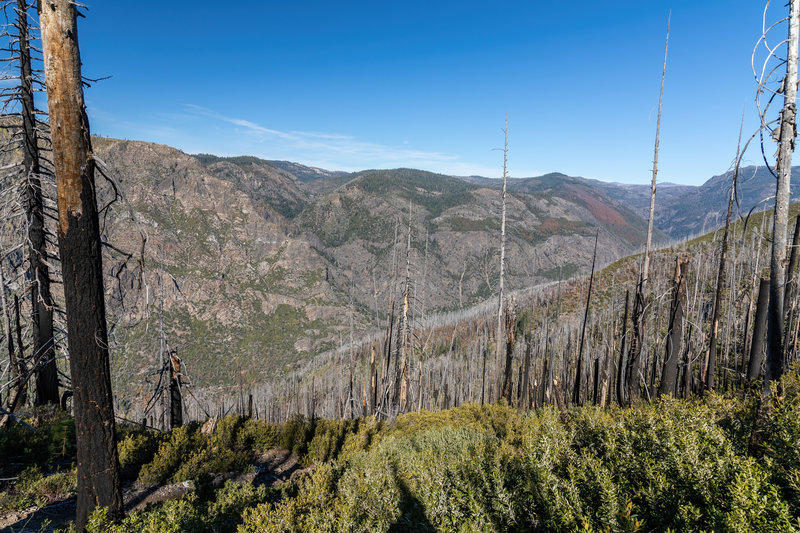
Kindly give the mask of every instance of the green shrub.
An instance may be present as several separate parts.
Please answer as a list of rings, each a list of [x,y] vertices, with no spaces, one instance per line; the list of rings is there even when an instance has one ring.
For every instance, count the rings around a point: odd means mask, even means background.
[[[16,510],[25,509],[35,505],[39,507],[74,496],[77,488],[77,479],[75,470],[45,475],[38,466],[31,466],[21,472],[14,486],[0,494],[0,511]]]
[[[128,430],[118,432],[118,455],[123,479],[136,479],[139,475],[141,469],[143,465],[152,461],[159,448],[169,437],[165,434],[157,431],[147,430]]]
[[[627,408],[574,407],[564,414],[550,408],[524,413],[507,406],[466,405],[446,411],[410,413],[386,423],[370,418],[354,420],[314,420],[297,417],[277,426],[236,416],[220,419],[211,435],[203,435],[195,423],[164,435],[123,428],[119,447],[122,466],[143,464],[139,479],[152,482],[200,480],[198,492],[133,514],[115,527],[104,525],[102,511],[97,512],[89,531],[147,532],[152,531],[414,531],[800,531],[800,376],[790,371],[769,401],[753,455],[748,454],[756,401],[712,393],[696,400],[661,399]],[[276,490],[228,482],[221,490],[203,482],[212,473],[248,470],[256,454],[276,446],[288,448],[312,469]],[[35,504],[74,490],[74,473],[44,476],[39,468],[26,470],[14,488],[0,495],[0,508]],[[50,438],[35,441],[41,457],[51,457],[56,433],[47,429]]]
[[[281,425],[280,434],[280,446],[302,457],[306,455],[308,445],[314,434],[314,422],[301,415],[297,415]]]
[[[782,394],[773,394],[769,411],[762,434],[762,444],[758,452],[759,458],[769,473],[771,481],[778,486],[781,495],[787,502],[794,516],[800,516],[800,375],[795,371],[786,374],[781,382]]]
[[[264,503],[245,510],[242,517],[242,525],[238,528],[237,533],[273,533],[319,531],[344,531],[344,529],[335,527],[336,521],[332,512],[326,512],[332,503],[336,480],[341,476],[342,469],[329,463],[317,467],[313,476],[301,478],[296,497],[283,499],[278,503]]]
[[[307,460],[313,463],[317,463],[332,460],[336,458],[341,450],[348,435],[357,433],[360,422],[359,420],[317,420],[314,425],[314,435],[307,447]]]
[[[263,452],[276,447],[280,445],[281,441],[280,427],[277,425],[258,420],[248,419],[237,434],[237,446],[244,449],[251,449]]]
[[[384,427],[372,421],[318,423],[309,450],[310,458],[325,461],[299,485],[295,496],[246,511],[241,531],[531,531],[634,531],[645,530],[788,531],[798,527],[797,516],[783,494],[791,487],[789,474],[780,474],[787,486],[778,483],[773,473],[742,453],[749,422],[735,420],[749,415],[743,403],[711,394],[702,401],[661,400],[629,409],[573,408],[565,419],[553,408],[522,414],[508,407],[468,405],[440,413],[411,413]],[[772,449],[791,464],[797,414],[776,414],[773,419],[786,433],[774,432]],[[785,443],[779,453],[776,443]]]
[[[216,494],[213,499],[206,501],[193,492],[180,499],[163,502],[148,510],[134,512],[118,524],[108,526],[106,518],[107,514],[105,509],[96,510],[90,519],[86,533],[175,533],[189,531],[200,533],[233,533],[241,522],[241,518],[244,510],[258,505],[273,497],[273,492],[264,486],[256,487],[251,484],[240,486],[229,480]]]
[[[145,483],[164,483],[173,478],[175,473],[198,452],[205,449],[204,437],[197,430],[197,424],[189,424],[172,430],[169,435],[169,439],[162,442],[152,460],[141,468],[138,480]]]
[[[73,419],[60,409],[40,408],[27,418],[28,423],[36,428],[30,429],[20,424],[14,424],[5,428],[0,428],[0,457],[7,459],[0,463],[0,472],[5,477],[15,474],[14,470],[8,463],[21,463],[29,465],[33,464],[44,467],[55,461],[71,460],[75,455],[75,432]]]
[[[142,466],[138,480],[145,483],[155,483],[178,482],[188,480],[198,481],[207,478],[211,474],[232,472],[245,472],[250,470],[253,457],[253,450],[244,448],[240,445],[240,429],[246,426],[243,417],[231,416],[219,420],[213,433],[207,436],[200,432],[198,423],[190,424],[175,429],[169,434],[169,438],[161,443],[151,461]]]

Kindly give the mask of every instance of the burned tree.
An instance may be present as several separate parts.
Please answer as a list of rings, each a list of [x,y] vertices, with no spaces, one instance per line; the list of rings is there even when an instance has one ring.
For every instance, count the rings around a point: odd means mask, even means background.
[[[43,194],[42,189],[39,147],[34,100],[34,78],[32,68],[28,12],[29,6],[27,0],[17,0],[16,8],[18,39],[17,43],[20,81],[19,92],[21,111],[23,164],[25,177],[25,209],[27,221],[27,239],[28,243],[32,325],[33,333],[33,360],[36,367],[36,405],[59,404],[58,375],[54,351],[53,302],[50,286],[51,279],[47,260]]]
[[[767,320],[767,312],[769,293],[769,287],[770,283],[768,278],[761,278],[759,285],[753,331],[753,335],[748,365],[747,376],[747,381],[751,383],[758,379],[761,372],[762,362],[762,356]]]
[[[719,324],[719,314],[722,303],[722,295],[725,279],[732,211],[736,193],[741,153],[741,142],[742,128],[740,125],[739,139],[728,202],[726,218],[720,251],[715,293],[712,310],[710,335],[708,348],[706,356],[705,378],[705,387],[710,390],[714,389],[715,382],[717,351],[717,340]]]
[[[170,428],[174,429],[183,425],[183,407],[182,384],[181,361],[175,351],[171,351],[169,359],[169,416]],[[252,395],[250,398],[249,412],[252,413]]]
[[[657,120],[657,126],[654,149],[654,156],[652,174],[647,237],[645,253],[643,262],[642,273],[643,280],[646,282],[649,277],[649,268],[650,254],[652,246],[652,238],[654,222],[656,187],[658,168],[659,143],[660,139],[660,127],[662,111],[663,93],[666,72],[669,35],[670,17],[668,19],[664,59],[659,100]]]
[[[78,40],[76,6],[68,0],[47,0],[40,3],[40,18],[53,154],[58,200],[58,237],[63,273],[77,446],[77,499],[76,522],[79,529],[84,527],[92,510],[97,507],[108,507],[111,520],[122,516],[119,468],[115,438],[115,423],[112,400],[99,227],[94,178],[95,163],[92,152],[88,119],[85,111]]]
[[[787,239],[792,156],[796,137],[796,107],[798,48],[798,33],[800,29],[800,0],[791,0],[789,4],[790,10],[788,25],[786,72],[782,86],[784,101],[777,133],[779,144],[777,159],[777,178],[773,227],[773,237],[770,266],[770,290],[767,319],[767,353],[763,394],[768,395],[770,391],[770,383],[779,379],[784,371],[783,352],[784,312],[784,286],[786,279]]]
[[[593,259],[589,281],[589,283],[580,340],[576,372],[574,384],[572,402],[576,405],[581,405],[581,384],[583,377],[583,355],[585,339],[586,327],[589,315],[589,310],[593,285],[597,254],[597,248],[599,237],[599,228],[596,233],[596,237],[594,246]]]
[[[641,391],[638,385],[641,374],[642,362],[640,357],[645,337],[644,326],[644,313],[647,306],[646,301],[648,292],[646,287],[650,276],[650,259],[654,219],[660,135],[660,127],[662,111],[663,93],[666,72],[669,38],[670,18],[668,18],[667,30],[659,100],[653,164],[647,238],[642,267],[635,294],[632,313],[632,325],[633,332],[625,375],[627,392],[627,396],[629,400],[639,396]]]
[[[667,338],[667,344],[660,385],[658,391],[658,395],[670,395],[674,396],[677,388],[678,364],[682,351],[682,347],[684,307],[684,291],[687,273],[688,258],[679,256],[676,260],[676,267],[673,282],[673,293],[669,319]]]
[[[504,343],[500,340],[504,338],[503,320],[504,304],[504,281],[505,259],[506,225],[507,169],[508,141],[508,136],[507,117],[504,131],[503,168],[501,202],[500,262],[499,283],[498,306],[496,330],[496,366],[498,374],[497,384],[498,388],[498,397],[502,396],[505,388],[506,375],[510,372],[510,361],[506,363],[507,368],[501,372],[504,367],[505,352]]]

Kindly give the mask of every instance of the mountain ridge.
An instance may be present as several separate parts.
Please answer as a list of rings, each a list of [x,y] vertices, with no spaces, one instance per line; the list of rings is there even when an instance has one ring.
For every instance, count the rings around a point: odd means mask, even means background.
[[[120,321],[120,347],[115,365],[115,383],[127,398],[141,398],[148,386],[145,377],[159,360],[154,335],[158,330],[184,361],[198,386],[230,386],[241,380],[252,383],[292,368],[314,354],[340,347],[353,329],[354,336],[384,327],[392,305],[402,293],[408,263],[416,321],[430,313],[458,310],[494,297],[498,273],[500,181],[487,178],[450,176],[411,169],[370,170],[329,175],[325,170],[249,157],[228,158],[190,155],[165,145],[97,138],[94,149],[127,194],[135,218],[148,237],[147,263],[151,297],[150,307],[132,303],[134,318]],[[613,185],[604,189],[591,180],[553,173],[509,181],[505,287],[511,291],[588,272],[595,234],[599,232],[599,264],[607,263],[640,249],[646,237],[646,222]],[[109,223],[107,237],[124,249],[136,248],[134,231],[119,215]],[[133,283],[126,273],[118,291],[125,297]],[[285,168],[316,177],[304,181]],[[156,294],[162,309],[155,311],[152,294]],[[668,237],[657,229],[656,240],[665,241]],[[664,186],[659,192],[683,189]]]

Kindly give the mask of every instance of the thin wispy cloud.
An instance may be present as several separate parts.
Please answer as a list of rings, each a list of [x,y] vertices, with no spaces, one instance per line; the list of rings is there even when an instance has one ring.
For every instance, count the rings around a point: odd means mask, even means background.
[[[286,139],[292,139],[296,137],[291,134],[263,127],[251,121],[235,118],[227,117],[200,106],[186,104],[187,108],[194,114],[203,116],[215,119],[248,129],[253,132],[262,134],[271,135]]]
[[[306,164],[340,170],[407,166],[451,174],[473,174],[496,175],[498,169],[486,168],[460,160],[459,156],[443,152],[416,150],[405,146],[397,147],[365,141],[348,134],[311,131],[280,131],[249,120],[224,115],[200,106],[187,103],[186,107],[191,114],[235,126],[232,134],[244,136],[241,140],[243,148],[258,145],[262,152],[268,151],[267,156],[294,160]]]

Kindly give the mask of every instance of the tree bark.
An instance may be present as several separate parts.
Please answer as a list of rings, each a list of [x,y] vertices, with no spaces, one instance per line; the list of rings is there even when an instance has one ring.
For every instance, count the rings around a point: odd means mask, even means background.
[[[384,366],[382,375],[381,396],[381,408],[388,415],[388,406],[390,394],[389,390],[391,381],[390,373],[391,365],[392,340],[393,330],[395,304],[393,300],[390,307],[390,313],[387,319],[384,352]]]
[[[715,383],[718,329],[719,325],[719,312],[722,302],[722,293],[725,281],[729,234],[733,205],[735,197],[738,178],[742,130],[740,126],[739,138],[734,169],[721,246],[714,301],[713,302],[709,343],[707,352],[705,373],[706,377],[705,385],[707,389],[713,390]]]
[[[667,62],[667,57],[669,38],[669,32],[670,20],[668,17],[668,22],[661,84],[657,120],[657,128],[654,149],[654,156],[651,185],[651,193],[649,210],[647,239],[642,271],[642,276],[646,283],[649,278],[649,262],[652,243],[656,189],[656,184],[658,169],[659,141],[660,135],[660,127],[664,85]]]
[[[770,294],[768,308],[767,353],[764,384],[762,395],[769,396],[771,382],[780,379],[784,369],[783,361],[784,303],[784,295],[786,276],[787,231],[790,195],[791,165],[796,135],[796,95],[797,87],[798,35],[800,16],[800,0],[791,0],[788,33],[788,50],[784,83],[784,103],[780,120],[780,140],[777,164],[778,177],[777,181],[773,227],[773,238],[770,269]]]
[[[752,340],[747,373],[747,379],[749,383],[757,380],[761,372],[762,362],[762,356],[767,320],[767,313],[770,285],[769,278],[761,278],[759,285]]]
[[[798,255],[798,249],[800,246],[800,215],[795,218],[795,224],[788,266],[786,274],[787,277],[785,286],[784,301],[784,314],[785,316],[791,304],[791,301],[795,292],[797,284],[795,277]]]
[[[505,256],[506,226],[506,206],[507,182],[508,130],[506,117],[506,126],[504,130],[504,143],[503,154],[504,158],[503,169],[501,203],[501,223],[500,256],[499,289],[496,340],[496,350],[497,372],[499,374],[502,367],[504,350],[501,340],[504,336],[503,327],[504,297],[504,278]],[[500,379],[498,379],[499,396],[504,395],[505,383],[505,377],[509,370],[507,368]]]
[[[28,226],[29,272],[31,283],[31,307],[33,342],[32,361],[40,361],[36,368],[36,405],[59,404],[58,373],[55,358],[53,338],[53,303],[50,287],[50,275],[46,260],[46,245],[44,225],[44,211],[40,172],[38,139],[36,125],[28,23],[28,0],[17,0],[17,27],[19,34],[20,96],[23,136],[23,161],[25,176],[26,213]]]
[[[668,22],[658,110],[656,134],[654,148],[654,157],[651,184],[651,193],[649,210],[647,238],[641,273],[635,294],[632,315],[633,337],[631,342],[625,377],[626,381],[627,397],[629,401],[641,395],[641,389],[646,387],[646,378],[640,376],[642,363],[641,358],[642,346],[644,338],[644,313],[646,294],[646,286],[649,278],[650,260],[654,219],[655,201],[657,180],[661,117],[669,38],[670,18]],[[639,384],[644,380],[643,386]]]
[[[783,316],[788,317],[785,324],[784,343],[782,350],[784,360],[784,366],[788,363],[787,359],[789,355],[789,346],[792,340],[791,334],[793,326],[795,314],[795,306],[792,304],[796,294],[796,286],[795,273],[798,255],[798,248],[800,248],[800,217],[796,217],[794,232],[790,248],[789,261],[787,269],[784,295]]]
[[[630,291],[626,290],[625,306],[623,316],[621,340],[620,346],[619,361],[617,372],[616,392],[618,405],[622,406],[625,402],[625,365],[624,363],[627,332],[628,313],[630,296]]]
[[[582,373],[583,353],[585,338],[586,327],[588,318],[596,262],[598,241],[599,237],[599,228],[596,234],[590,278],[583,321],[578,355],[577,366],[573,392],[573,404],[577,405],[581,405],[581,389]]]
[[[83,529],[91,512],[97,507],[108,507],[110,520],[122,518],[122,504],[110,375],[100,236],[95,192],[94,167],[88,119],[85,112],[75,5],[68,0],[46,0],[40,4],[40,17],[54,164],[58,195],[58,237],[63,271],[70,364],[72,377],[77,450],[77,489],[76,526]]]
[[[513,298],[509,305],[510,309],[506,313],[505,336],[505,358],[501,395],[510,405],[512,398],[513,375],[512,374],[513,352],[515,344],[516,324],[516,314],[513,305]]]
[[[169,384],[170,406],[170,429],[174,429],[183,425],[183,403],[181,385],[180,361],[174,352],[170,354],[169,367]],[[252,396],[250,394],[248,408],[249,417],[252,417]]]
[[[368,392],[367,390],[368,398],[368,416],[372,416],[375,414],[376,406],[377,370],[376,372],[376,352],[374,344],[371,346],[370,361],[368,369]]]
[[[406,262],[406,272],[405,285],[403,299],[403,331],[401,340],[401,344],[400,377],[400,388],[399,411],[401,413],[406,411],[407,406],[408,384],[408,361],[411,355],[411,332],[409,323],[410,301],[411,296],[410,257],[411,250],[412,216],[411,203],[409,200],[409,221],[407,239]]]
[[[527,341],[526,348],[521,376],[522,381],[519,394],[521,399],[518,405],[524,409],[530,409],[531,405],[530,396],[530,370],[532,346],[532,340],[529,335]]]
[[[10,375],[16,382],[9,393],[8,400],[8,412],[13,413],[19,403],[25,401],[25,386],[27,381],[24,361],[18,360],[14,342],[11,318],[6,295],[6,285],[2,269],[0,266],[0,297],[2,304],[2,310],[5,328],[4,333],[6,337],[8,350]],[[0,420],[0,427],[4,427],[12,418],[8,415],[4,415]]]
[[[673,284],[673,295],[670,313],[666,350],[661,379],[658,391],[659,396],[667,394],[674,397],[677,388],[678,362],[682,354],[681,346],[682,342],[683,328],[684,288],[687,274],[688,258],[678,257],[676,261],[676,269]]]
[[[630,402],[639,397],[641,392],[639,384],[639,372],[641,364],[641,356],[642,346],[644,339],[644,312],[645,308],[644,283],[644,278],[640,276],[636,288],[633,300],[632,317],[632,336],[625,371],[625,390],[626,400]]]

